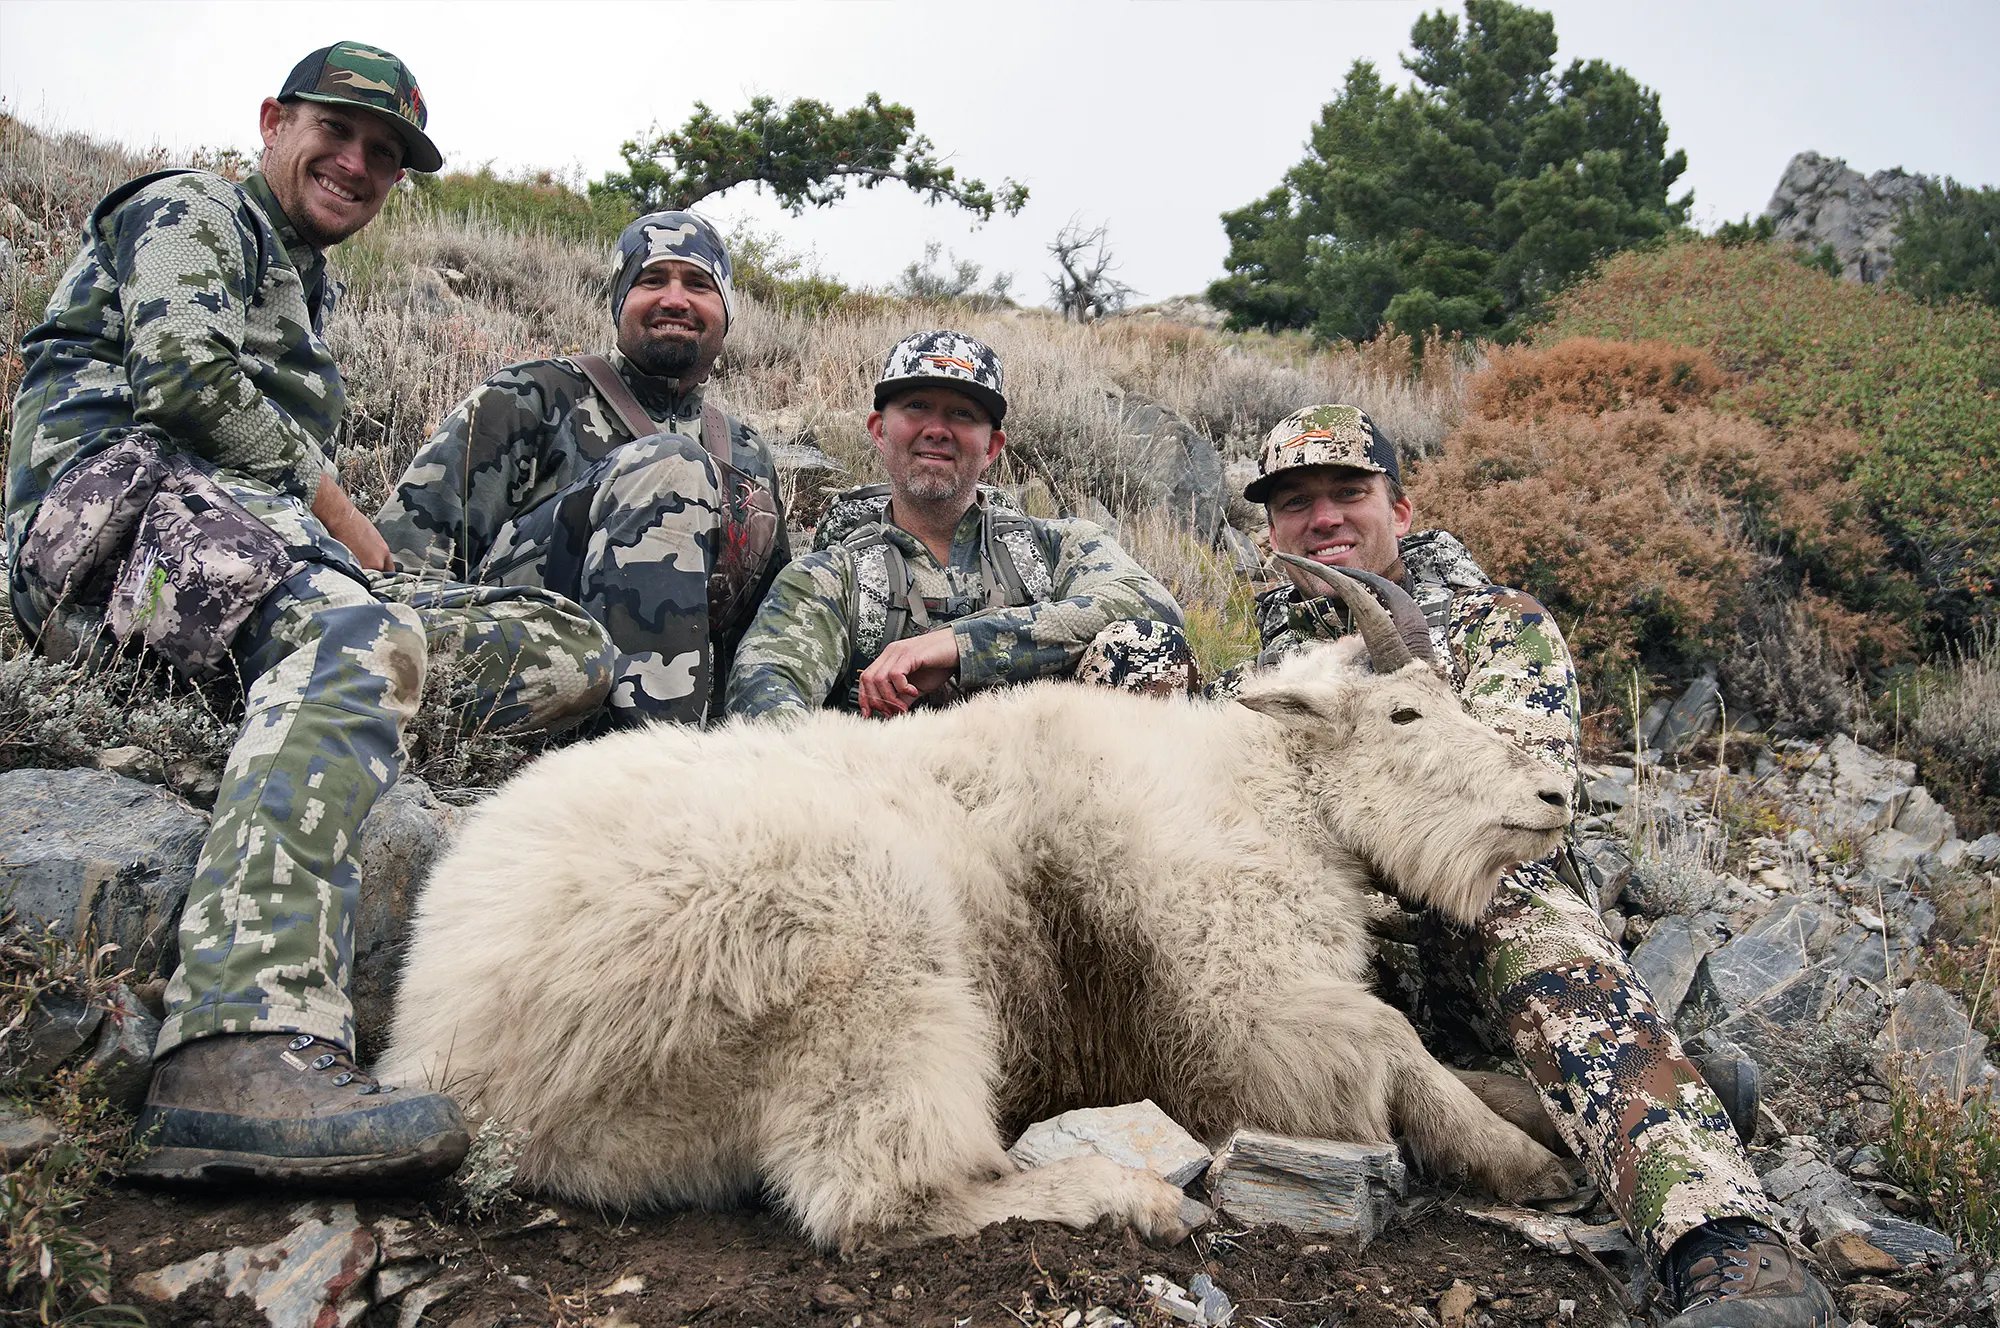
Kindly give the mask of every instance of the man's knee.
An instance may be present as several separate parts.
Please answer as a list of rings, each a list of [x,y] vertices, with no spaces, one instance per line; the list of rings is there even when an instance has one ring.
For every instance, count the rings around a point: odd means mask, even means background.
[[[1075,671],[1075,680],[1150,695],[1186,695],[1199,688],[1199,668],[1183,630],[1174,624],[1156,620],[1122,620],[1109,624],[1086,647]]]
[[[381,599],[348,575],[322,565],[310,565],[292,575],[264,600],[237,647],[245,684],[254,690],[253,706],[289,700],[353,709],[387,711],[401,723],[415,714],[422,692],[428,656],[422,620],[414,608]]]

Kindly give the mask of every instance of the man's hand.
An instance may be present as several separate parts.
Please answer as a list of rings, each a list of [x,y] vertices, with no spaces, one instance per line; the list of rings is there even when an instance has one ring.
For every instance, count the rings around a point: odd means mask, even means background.
[[[859,703],[862,716],[884,718],[907,712],[919,697],[945,687],[955,675],[959,664],[959,649],[955,633],[948,627],[891,643],[859,677]]]
[[[361,513],[330,473],[322,475],[312,506],[313,514],[339,542],[343,544],[363,567],[380,573],[392,573],[397,569],[386,542],[373,523]]]

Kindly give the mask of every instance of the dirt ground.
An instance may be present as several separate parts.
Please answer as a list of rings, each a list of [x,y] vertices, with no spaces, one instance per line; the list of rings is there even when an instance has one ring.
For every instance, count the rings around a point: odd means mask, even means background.
[[[441,1224],[429,1203],[360,1201],[362,1221],[399,1216],[416,1226],[419,1248],[468,1274],[465,1287],[425,1312],[424,1324],[469,1328],[506,1324],[617,1325],[742,1325],[871,1328],[876,1325],[1019,1328],[1025,1325],[1080,1328],[1091,1310],[1105,1306],[1138,1325],[1171,1324],[1141,1285],[1146,1273],[1162,1274],[1183,1287],[1205,1270],[1236,1305],[1239,1326],[1264,1318],[1287,1328],[1435,1325],[1444,1320],[1439,1301],[1457,1281],[1471,1286],[1478,1302],[1465,1323],[1623,1328],[1628,1321],[1604,1275],[1576,1260],[1541,1254],[1504,1231],[1474,1222],[1443,1203],[1424,1203],[1363,1252],[1277,1228],[1213,1228],[1171,1250],[1153,1249],[1122,1230],[1077,1232],[1050,1224],[1013,1222],[969,1238],[871,1252],[847,1260],[819,1253],[773,1214],[684,1212],[618,1219],[583,1210],[523,1203],[478,1226]],[[207,1251],[268,1242],[290,1231],[296,1198],[188,1197],[120,1189],[91,1205],[85,1231],[113,1251],[120,1297],[140,1306],[155,1325],[263,1328],[264,1316],[248,1303],[197,1290],[161,1307],[132,1294],[130,1278]],[[363,1325],[394,1325],[398,1311],[394,1303],[371,1310]]]

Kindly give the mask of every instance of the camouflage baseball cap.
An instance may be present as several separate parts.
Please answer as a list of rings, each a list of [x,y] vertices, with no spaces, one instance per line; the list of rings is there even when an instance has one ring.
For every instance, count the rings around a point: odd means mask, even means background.
[[[302,100],[320,103],[353,105],[374,111],[386,119],[405,143],[405,167],[423,172],[436,172],[443,164],[442,155],[424,131],[428,112],[413,74],[397,56],[361,43],[342,41],[312,52],[293,69],[276,98],[280,101]]]
[[[914,333],[900,340],[889,354],[874,390],[874,408],[879,411],[892,396],[919,386],[947,386],[984,405],[995,429],[1001,427],[1006,412],[1001,361],[995,352],[985,344],[965,334],[947,329]]]
[[[650,213],[630,223],[621,234],[613,261],[611,307],[614,321],[619,317],[623,303],[643,270],[661,263],[682,260],[708,273],[715,282],[723,300],[725,332],[734,312],[733,268],[722,239],[711,223],[694,213],[676,210]]]
[[[1394,445],[1381,433],[1367,413],[1352,405],[1331,404],[1307,407],[1285,418],[1266,435],[1259,461],[1259,475],[1243,489],[1247,501],[1263,503],[1283,472],[1315,466],[1338,466],[1385,474],[1400,483],[1398,456]]]

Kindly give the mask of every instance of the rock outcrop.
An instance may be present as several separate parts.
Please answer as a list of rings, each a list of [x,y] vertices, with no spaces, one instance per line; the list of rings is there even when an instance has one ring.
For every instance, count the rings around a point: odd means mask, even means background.
[[[1864,177],[1839,158],[1826,158],[1811,150],[1797,154],[1789,163],[1764,213],[1776,223],[1774,239],[1812,250],[1830,244],[1846,279],[1877,284],[1888,275],[1901,211],[1921,197],[1928,178],[1893,167]]]

